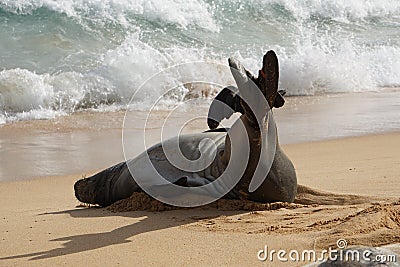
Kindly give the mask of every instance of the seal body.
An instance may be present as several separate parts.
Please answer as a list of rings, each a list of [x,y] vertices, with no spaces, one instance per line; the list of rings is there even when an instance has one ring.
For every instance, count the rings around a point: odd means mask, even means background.
[[[171,164],[165,154],[162,144],[157,144],[150,148],[133,159],[113,166],[90,177],[80,180],[75,183],[75,195],[82,202],[107,206],[121,199],[129,197],[132,193],[141,191],[141,189],[133,177],[129,169],[134,169],[134,176],[140,175],[148,180],[150,185],[152,182],[152,170],[153,168],[169,182],[183,186],[193,187],[205,185],[216,180],[225,171],[226,165],[220,155],[216,156],[211,165],[199,172],[187,172],[180,169]],[[296,193],[297,181],[294,166],[278,145],[277,143],[275,155],[271,169],[264,181],[257,190],[249,194],[249,199],[261,202],[271,202],[278,201],[293,202]],[[200,142],[205,139],[212,139],[217,146],[213,148],[211,147],[201,151],[209,155],[214,155],[215,153],[209,150],[214,149],[217,155],[223,154],[225,147],[226,132],[207,132],[180,136],[180,147],[187,159],[192,160],[199,158],[200,153],[199,146]],[[252,166],[248,166],[242,178],[245,180],[251,179]],[[223,197],[225,198],[239,198],[239,193],[234,189]],[[255,153],[251,151],[249,161],[257,161],[259,158],[254,158]],[[151,165],[147,164],[150,157]],[[181,178],[186,178],[183,182]],[[168,139],[164,144],[170,141]]]
[[[212,128],[216,127],[221,119],[237,111],[243,113],[228,132],[213,131],[176,137],[167,140],[150,148],[135,158],[107,169],[91,177],[77,181],[75,185],[75,195],[82,202],[107,206],[120,199],[128,197],[134,192],[142,190],[136,181],[141,181],[140,185],[144,188],[153,187],[157,190],[162,190],[170,183],[185,187],[197,187],[208,184],[220,178],[216,183],[212,183],[209,187],[213,195],[223,191],[225,198],[249,199],[261,202],[271,202],[276,201],[293,202],[296,194],[297,186],[297,179],[293,164],[280,148],[275,125],[273,119],[271,107],[284,105],[282,101],[276,102],[277,96],[282,97],[278,91],[278,83],[279,71],[277,57],[273,51],[268,51],[263,59],[263,65],[258,78],[254,78],[237,60],[230,58],[229,63],[234,78],[238,87],[237,97],[230,94],[223,90],[217,100],[225,101],[233,112],[223,112],[212,121]],[[180,161],[190,160],[194,162],[190,168],[182,168],[172,164],[167,154],[173,158],[181,153],[185,156]],[[229,182],[221,177],[230,177],[239,178],[236,185],[228,186],[221,181]],[[248,151],[248,157],[242,156],[241,151]],[[272,142],[268,140],[267,136],[272,136]],[[223,176],[228,170],[230,175]],[[157,179],[159,173],[163,179]],[[244,166],[242,171],[238,166]]]

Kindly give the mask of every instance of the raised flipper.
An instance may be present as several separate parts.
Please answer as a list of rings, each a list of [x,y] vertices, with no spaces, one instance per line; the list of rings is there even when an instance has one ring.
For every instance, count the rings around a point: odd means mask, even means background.
[[[207,123],[210,129],[213,130],[217,128],[223,119],[229,119],[234,113],[238,112],[244,115],[244,110],[240,103],[241,99],[238,88],[233,86],[226,87],[215,97],[210,106],[208,114]],[[286,90],[279,90],[276,96],[273,107],[278,108],[282,107],[284,105],[285,101],[283,97],[286,93]]]
[[[278,92],[277,87],[278,89],[279,73],[279,66],[277,57],[274,51],[270,50],[264,55],[263,60],[263,66],[261,70],[259,70],[259,76],[257,79],[257,84],[263,93],[266,98],[269,105],[272,108],[274,105]]]
[[[240,97],[238,88],[233,86],[228,86],[223,89],[214,99],[211,104],[209,109],[207,122],[210,129],[214,129],[218,127],[219,123],[224,119],[229,119],[233,113],[239,112],[243,114],[244,111],[240,103],[241,98]]]
[[[284,90],[278,90],[279,70],[278,60],[275,53],[272,51],[268,51],[263,58],[263,66],[259,71],[259,76],[256,78],[236,60],[232,59],[229,60],[230,67],[243,72],[243,75],[246,75],[248,79],[254,82],[262,92],[266,98],[270,108],[279,108],[283,106],[285,102],[283,97],[287,92]],[[211,104],[208,114],[208,118],[207,122],[210,129],[216,129],[220,123],[224,118],[229,119],[233,113],[239,112],[244,115],[245,111],[246,105],[242,99],[238,88],[233,86],[228,86],[221,91],[215,98]]]
[[[278,60],[274,51],[268,51],[263,58],[263,64],[257,79],[254,79],[238,60],[232,59],[228,60],[233,75],[239,89],[241,97],[247,101],[240,101],[245,114],[240,117],[246,126],[251,153],[246,170],[241,179],[234,189],[240,192],[241,198],[248,198],[263,202],[276,201],[293,201],[296,191],[296,177],[293,165],[280,149],[272,116],[268,118],[270,109],[274,107],[276,99],[283,95],[278,94],[278,81],[279,75]],[[230,154],[229,148],[231,142],[226,142],[223,158],[229,158]],[[283,102],[278,100],[276,106],[281,106]],[[253,89],[255,85],[258,87],[259,91]]]
[[[276,108],[279,108],[283,106],[285,102],[284,96],[286,95],[286,90],[282,89],[283,90],[278,90],[278,93],[275,99],[274,106],[272,107]]]

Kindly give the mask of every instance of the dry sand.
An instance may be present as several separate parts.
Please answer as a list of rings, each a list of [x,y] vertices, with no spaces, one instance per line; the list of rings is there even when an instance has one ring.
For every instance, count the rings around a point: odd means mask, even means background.
[[[114,212],[123,209],[148,209],[144,205],[134,206],[132,200],[152,201],[137,195],[108,209],[79,207],[73,193],[73,183],[83,175],[43,178],[32,180],[0,183],[0,192],[2,196],[2,206],[0,220],[1,237],[0,244],[0,266],[215,266],[227,265],[232,266],[303,266],[305,262],[258,262],[256,253],[267,245],[269,249],[299,250],[336,248],[336,239],[345,238],[349,246],[362,245],[374,246],[400,243],[400,133],[386,134],[290,145],[285,145],[284,149],[295,164],[300,184],[330,193],[310,192],[302,187],[295,204],[280,203],[263,205],[221,201],[209,207],[172,210],[159,212],[143,211]],[[337,194],[356,194],[364,197],[345,196],[338,197]]]

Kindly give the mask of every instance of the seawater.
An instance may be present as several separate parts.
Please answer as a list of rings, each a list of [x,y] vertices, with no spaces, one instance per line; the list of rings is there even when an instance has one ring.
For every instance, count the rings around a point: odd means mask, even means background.
[[[212,0],[66,0],[62,1],[42,0],[0,0],[0,123],[22,120],[47,119],[62,115],[69,115],[81,110],[106,111],[123,109],[131,98],[133,92],[152,75],[177,64],[202,61],[227,65],[227,58],[233,55],[239,58],[248,69],[256,73],[261,63],[262,55],[269,49],[275,49],[280,62],[280,89],[286,89],[289,95],[321,95],[340,92],[378,91],[385,87],[400,87],[400,0],[355,0],[351,1],[291,0]],[[214,70],[208,69],[200,70],[189,65],[186,79],[195,78],[198,71],[215,76]],[[158,97],[158,87],[150,92],[139,96],[134,100],[141,103]],[[178,90],[173,101],[181,101],[188,90]],[[179,84],[181,78],[171,74],[169,78],[175,84]],[[221,83],[230,83],[231,77],[221,77]]]

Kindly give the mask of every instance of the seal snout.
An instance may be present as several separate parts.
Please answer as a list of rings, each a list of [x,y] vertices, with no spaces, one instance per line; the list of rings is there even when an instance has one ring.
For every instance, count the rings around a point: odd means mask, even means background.
[[[95,196],[93,188],[91,185],[93,182],[88,179],[82,179],[77,181],[74,185],[74,189],[76,198],[80,201],[84,203],[92,204],[96,204],[95,201]]]

